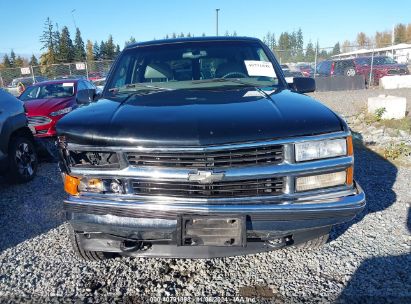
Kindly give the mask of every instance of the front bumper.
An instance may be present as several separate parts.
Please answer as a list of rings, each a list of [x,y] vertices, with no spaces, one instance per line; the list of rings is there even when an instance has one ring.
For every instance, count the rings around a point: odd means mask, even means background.
[[[328,232],[331,226],[351,220],[365,207],[365,194],[359,185],[355,183],[354,188],[349,194],[335,193],[335,195],[320,195],[304,201],[292,202],[237,203],[226,204],[222,203],[216,204],[196,203],[190,204],[164,203],[130,200],[111,200],[93,199],[89,197],[70,197],[63,203],[68,218],[75,231],[82,232],[81,243],[86,250],[114,252],[121,252],[126,255],[141,256],[206,258],[221,256],[245,254],[270,250],[288,245],[296,245]],[[178,245],[179,217],[184,216],[206,215],[222,217],[227,216],[244,216],[246,220],[246,247],[181,246]],[[130,240],[150,242],[150,250],[125,251],[121,244]]]

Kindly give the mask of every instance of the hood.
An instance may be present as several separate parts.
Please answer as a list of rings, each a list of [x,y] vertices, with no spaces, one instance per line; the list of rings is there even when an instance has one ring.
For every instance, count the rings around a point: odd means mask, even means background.
[[[135,96],[122,103],[114,100],[104,99],[80,108],[63,117],[57,124],[57,131],[59,135],[65,135],[69,141],[81,144],[101,145],[146,146],[197,146],[265,140],[319,134],[340,131],[347,127],[331,110],[310,97],[284,90],[273,93],[269,98],[254,90],[241,88],[230,90],[181,90],[157,92],[143,96]]]
[[[45,115],[49,115],[51,112],[55,111],[71,106],[74,100],[74,97],[69,97],[65,98],[59,98],[41,99],[29,100],[24,102],[26,110],[29,116]]]

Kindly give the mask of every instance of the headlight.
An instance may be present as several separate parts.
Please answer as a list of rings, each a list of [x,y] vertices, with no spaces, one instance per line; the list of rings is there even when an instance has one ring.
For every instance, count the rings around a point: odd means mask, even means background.
[[[298,177],[296,179],[296,191],[298,192],[311,190],[316,189],[332,187],[345,185],[350,182],[349,179],[351,179],[352,184],[352,170],[343,171],[337,172],[317,175]]]
[[[54,112],[52,112],[48,115],[55,117],[53,116],[57,116],[61,115],[66,114],[72,111],[72,107],[68,107]]]
[[[347,139],[344,138],[340,139],[336,139],[317,141],[313,141],[298,143],[295,144],[295,158],[297,162],[334,157],[343,156],[347,155],[347,151],[350,152],[352,147],[346,147],[350,144],[351,136]]]
[[[120,194],[124,193],[124,187],[123,183],[119,180],[115,179],[111,180],[112,179],[87,178],[82,178],[79,182],[78,187],[78,191],[81,192],[105,193],[116,193]]]

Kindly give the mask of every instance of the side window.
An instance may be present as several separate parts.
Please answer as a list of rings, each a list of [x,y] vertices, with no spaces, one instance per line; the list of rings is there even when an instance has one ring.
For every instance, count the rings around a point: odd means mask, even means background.
[[[83,82],[86,84],[87,89],[96,89],[95,85],[88,81]]]

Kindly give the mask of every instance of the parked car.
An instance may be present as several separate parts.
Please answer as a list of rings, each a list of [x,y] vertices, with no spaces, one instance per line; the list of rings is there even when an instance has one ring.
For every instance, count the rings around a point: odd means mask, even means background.
[[[94,98],[96,93],[96,89],[95,85],[88,81],[83,79],[67,79],[63,80],[56,80],[39,83],[27,88],[23,94],[18,98],[24,102],[27,114],[29,125],[34,128],[36,138],[54,137],[56,134],[55,126],[58,120],[68,113],[77,108],[81,103],[85,103]]]
[[[29,77],[22,77],[13,79],[11,83],[7,88],[8,91],[14,96],[19,96],[25,89],[27,87],[34,84],[48,80],[46,79],[48,78],[41,76],[37,76],[33,77],[31,76]]]
[[[88,79],[93,82],[95,82],[97,80],[101,79],[105,77],[105,73],[97,72],[90,72],[88,75]]]
[[[304,77],[313,77],[314,75],[314,69],[310,66],[312,65],[306,64],[298,64],[294,66],[294,70],[293,71],[301,72]]]
[[[406,64],[399,64],[391,58],[387,56],[375,56],[374,58],[370,57],[362,57],[354,58],[353,60],[355,64],[357,74],[365,75],[368,84],[372,64],[372,79],[375,85],[378,85],[381,78],[385,76],[402,75],[408,75],[409,71]]]
[[[326,76],[343,75],[351,77],[357,75],[362,75],[364,78],[367,85],[369,83],[371,68],[371,57],[360,57],[356,58],[339,60],[327,60],[320,62],[317,66],[317,76]],[[392,58],[385,56],[375,56],[373,60],[372,79],[374,85],[378,85],[381,78],[385,76],[398,75],[405,75],[410,74],[407,65],[396,63]]]
[[[109,257],[115,253],[128,256],[185,257],[204,258],[253,253],[292,246],[315,247],[325,243],[332,226],[348,221],[365,207],[365,194],[353,178],[354,157],[350,129],[341,117],[316,100],[302,93],[315,91],[315,79],[297,76],[289,86],[272,52],[259,39],[240,37],[202,37],[159,40],[129,45],[120,54],[107,78],[102,98],[66,115],[56,124],[61,158],[59,164],[64,177],[64,187],[69,196],[63,203],[70,223],[70,236],[74,250],[84,259],[98,260]]]
[[[106,82],[106,78],[99,78],[101,79],[97,79],[93,81],[93,83],[96,87],[97,88],[97,92],[102,93]]]
[[[352,77],[356,75],[357,73],[356,67],[355,63],[353,59],[344,59],[340,60],[325,60],[319,63],[316,68],[316,76],[343,76]]]
[[[33,134],[28,126],[23,103],[7,92],[0,89],[0,173],[6,175],[7,180],[11,182],[27,182],[34,178],[37,168],[37,156],[33,142]]]

